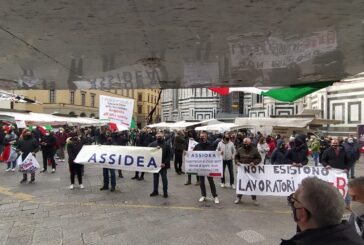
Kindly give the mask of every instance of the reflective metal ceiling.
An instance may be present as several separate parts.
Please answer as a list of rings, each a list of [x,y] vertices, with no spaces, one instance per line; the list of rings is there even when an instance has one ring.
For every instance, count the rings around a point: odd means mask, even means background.
[[[338,80],[363,71],[364,53],[363,33],[364,29],[364,0],[317,0],[313,1],[291,0],[128,0],[121,1],[109,0],[0,0],[0,88],[6,89],[27,88],[31,89],[146,88],[167,88],[229,86],[280,86],[305,83],[316,81]]]

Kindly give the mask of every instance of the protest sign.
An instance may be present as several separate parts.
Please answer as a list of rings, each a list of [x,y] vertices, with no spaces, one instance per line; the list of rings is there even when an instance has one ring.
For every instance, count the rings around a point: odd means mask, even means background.
[[[194,140],[195,139],[189,138],[188,149],[188,151],[193,151],[194,147],[199,143]]]
[[[133,113],[134,101],[133,99],[119,98],[101,95],[100,98],[99,116],[100,120],[105,120],[114,123],[124,125],[128,127],[130,127],[131,122]]]
[[[40,167],[38,162],[32,153],[29,153],[26,158],[22,162],[22,156],[20,155],[17,160],[17,166],[19,171],[23,173],[35,173],[37,169],[41,168]]]
[[[216,151],[187,151],[184,158],[185,162],[185,171],[190,174],[196,174],[200,176],[221,177],[223,172],[222,168],[222,156],[220,152]]]
[[[94,165],[105,168],[117,169],[129,171],[136,171],[156,173],[160,171],[162,159],[162,150],[160,149],[149,147],[118,146],[108,145],[85,145],[81,150],[77,156],[74,162],[86,165]]]
[[[299,167],[295,167],[291,165],[260,165],[252,167],[248,165],[242,165],[238,167],[237,183],[236,194],[253,195],[288,196],[297,190],[303,179],[307,177],[315,177],[331,183],[336,186],[342,195],[345,196],[347,192],[347,175],[343,170],[337,169],[328,169],[321,167],[307,166]]]

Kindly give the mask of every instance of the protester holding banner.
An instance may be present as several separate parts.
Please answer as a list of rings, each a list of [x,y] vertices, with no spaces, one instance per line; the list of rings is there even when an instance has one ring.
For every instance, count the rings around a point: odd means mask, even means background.
[[[223,176],[221,179],[221,186],[223,189],[226,185],[225,184],[225,171],[226,167],[228,167],[230,182],[230,187],[235,190],[234,179],[233,164],[233,160],[235,156],[235,148],[234,144],[230,141],[230,135],[226,132],[222,141],[220,141],[217,147],[217,151],[220,151],[223,157]]]
[[[78,136],[74,136],[68,140],[67,145],[68,160],[70,172],[70,178],[71,182],[70,189],[74,189],[75,174],[76,175],[77,175],[78,180],[80,189],[83,189],[84,187],[82,183],[82,165],[74,162],[78,153],[81,151],[83,145],[81,141]]]
[[[327,245],[356,245],[363,244],[363,241],[357,233],[353,224],[342,220],[345,206],[341,195],[335,187],[329,183],[314,177],[310,177],[303,180],[297,191],[293,194],[288,199],[292,209],[294,220],[300,229],[301,232],[298,233],[290,239],[281,241],[281,245],[301,244],[314,245],[324,244]]]
[[[290,160],[286,158],[287,148],[287,146],[285,142],[284,141],[280,141],[277,145],[277,147],[273,152],[271,158],[271,163],[274,165],[290,164]]]
[[[45,172],[47,171],[47,167],[48,159],[49,159],[52,165],[52,172],[53,174],[56,170],[56,164],[54,158],[55,152],[55,148],[57,141],[56,137],[49,131],[51,130],[47,130],[45,134],[41,138],[40,145],[41,145],[43,160],[43,168],[41,172]]]
[[[353,163],[349,164],[348,159],[347,152],[346,154],[345,150],[342,145],[339,144],[339,140],[337,139],[332,139],[331,144],[329,148],[325,150],[322,157],[321,164],[325,167],[329,169],[332,168],[341,169],[348,173],[350,168],[352,167]],[[348,194],[345,199],[346,204],[346,208],[350,210],[351,209],[350,204],[350,197]]]
[[[23,162],[29,154],[30,153],[35,154],[39,149],[39,145],[37,140],[33,137],[31,132],[26,129],[23,131],[24,135],[22,139],[20,139],[17,145],[17,151],[20,153],[21,159]],[[23,173],[23,177],[20,183],[23,183],[27,181],[27,172]],[[31,178],[30,182],[34,182],[35,180],[35,172],[31,172]]]
[[[215,150],[212,144],[207,141],[207,133],[205,132],[201,132],[200,135],[200,143],[199,143],[194,147],[194,151],[213,151]],[[213,178],[213,177],[208,176],[210,177],[207,177],[211,190],[212,195],[214,199],[215,204],[219,204],[220,202],[217,195],[216,189]],[[206,199],[206,197],[205,176],[199,176],[201,193],[201,194],[202,195],[198,202],[204,202]]]
[[[194,147],[198,144],[196,137],[198,137],[194,135],[195,131],[189,131],[188,134],[188,145],[187,150],[189,151],[193,151]],[[191,185],[192,177],[192,175],[190,174],[186,174],[188,175],[188,179],[186,183],[183,185]],[[200,184],[199,176],[197,174],[196,177],[196,181],[195,186],[199,186]]]
[[[165,142],[164,141],[163,134],[162,132],[158,132],[156,136],[156,141],[153,142],[149,144],[149,147],[154,147],[161,148],[162,150],[162,160],[161,169],[158,173],[154,173],[153,176],[153,191],[150,195],[151,197],[159,195],[158,189],[159,185],[159,175],[161,175],[163,187],[163,196],[164,198],[168,198],[168,184],[167,173],[167,169],[170,168],[170,162],[172,155],[172,151],[170,145]]]
[[[289,164],[291,164],[294,166],[301,167],[305,165],[307,165],[308,161],[307,154],[307,150],[305,145],[303,141],[298,137],[296,137],[294,141],[294,145],[293,148],[289,149],[286,154],[285,158],[289,161]]]
[[[247,164],[251,166],[253,166],[258,165],[261,161],[262,160],[260,155],[256,147],[254,147],[251,143],[251,139],[246,137],[243,141],[243,143],[242,147],[238,149],[236,154],[235,157],[235,163],[239,166],[242,164]],[[242,195],[238,193],[237,198],[233,203],[237,204],[241,202]],[[254,205],[259,205],[257,201],[257,197],[253,194],[251,197],[253,201]]]

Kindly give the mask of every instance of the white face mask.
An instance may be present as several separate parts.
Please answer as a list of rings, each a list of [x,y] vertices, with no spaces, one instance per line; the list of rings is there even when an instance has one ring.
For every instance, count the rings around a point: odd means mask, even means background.
[[[51,134],[47,133],[46,132],[46,136],[49,136]]]
[[[348,141],[348,143],[353,143],[353,141],[354,143],[353,138],[349,138]]]

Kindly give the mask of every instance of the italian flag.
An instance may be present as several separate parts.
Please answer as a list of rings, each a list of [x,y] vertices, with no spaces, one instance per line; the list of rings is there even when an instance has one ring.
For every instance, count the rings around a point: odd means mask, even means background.
[[[47,130],[48,131],[49,131],[53,129],[51,125],[47,124],[49,125],[39,126],[38,127],[38,128],[42,134],[43,135],[45,135]],[[35,126],[30,125],[29,124],[28,129],[31,133],[33,129],[37,127]]]
[[[287,87],[277,88],[266,90],[253,87],[237,87],[231,88],[227,87],[209,88],[212,91],[224,96],[228,95],[232,92],[241,92],[252,93],[270,97],[279,101],[286,102],[293,102],[307,95],[332,85],[335,82],[331,81],[326,81],[328,82],[323,82],[313,83],[298,85],[294,85]]]

